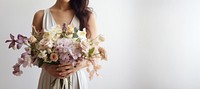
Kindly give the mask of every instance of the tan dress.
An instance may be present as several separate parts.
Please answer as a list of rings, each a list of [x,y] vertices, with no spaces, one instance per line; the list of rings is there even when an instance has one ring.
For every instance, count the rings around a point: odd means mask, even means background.
[[[40,76],[38,87],[38,89],[62,89],[62,86],[61,88],[60,83],[59,79],[58,79],[55,81],[56,77],[55,79],[55,77],[50,75],[48,72],[43,69],[42,70]],[[71,82],[69,86],[70,86],[70,89],[88,89],[87,79],[83,70],[80,70],[70,76],[70,82]],[[43,28],[47,29],[45,30],[50,30],[51,28],[56,26],[57,25],[49,9],[47,9],[45,10],[44,11],[43,24]],[[80,23],[79,22],[78,18],[75,16],[74,16],[71,22],[75,27],[79,28]],[[65,83],[64,81],[65,86],[68,86],[67,80]],[[54,80],[55,82],[54,86],[53,85],[52,83],[54,82]],[[68,89],[68,87],[67,87],[63,89]]]

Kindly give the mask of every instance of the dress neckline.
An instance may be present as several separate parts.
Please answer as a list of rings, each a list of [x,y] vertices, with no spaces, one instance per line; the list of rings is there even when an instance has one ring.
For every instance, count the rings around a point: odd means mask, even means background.
[[[48,10],[51,17],[51,18],[56,25],[61,25],[61,27],[64,23],[65,24],[64,22],[62,25],[57,23],[55,20],[55,19],[52,14],[50,8]],[[75,20],[75,16],[74,14],[69,24],[67,25],[69,25],[73,24],[74,18]]]

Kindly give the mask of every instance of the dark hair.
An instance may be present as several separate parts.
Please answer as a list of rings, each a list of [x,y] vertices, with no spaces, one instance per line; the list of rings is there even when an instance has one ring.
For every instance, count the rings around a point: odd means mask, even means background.
[[[90,14],[92,13],[91,8],[88,7],[89,1],[90,0],[70,0],[70,5],[74,11],[77,18],[79,19],[80,23],[80,28],[78,29],[83,30],[81,29],[86,28],[87,30],[87,25],[89,18]]]

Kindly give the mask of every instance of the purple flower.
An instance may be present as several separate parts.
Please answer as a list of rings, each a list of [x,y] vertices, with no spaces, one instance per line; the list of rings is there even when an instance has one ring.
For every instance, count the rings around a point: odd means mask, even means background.
[[[10,43],[8,48],[11,48],[11,46],[14,50],[16,40],[15,40],[13,35],[11,33],[10,36],[11,40],[6,40],[5,43],[10,42],[12,43]]]
[[[60,56],[59,56],[61,64],[62,64],[69,61],[70,59],[70,57],[68,53],[60,53]]]
[[[62,30],[65,32],[67,31],[66,23],[64,23],[63,26]]]
[[[20,64],[16,63],[13,67],[14,71],[13,72],[14,75],[19,76],[23,73],[20,69]]]
[[[21,54],[21,58],[25,58],[27,55],[31,55],[31,51],[29,47],[25,47],[27,48],[24,48],[26,52],[25,52]]]
[[[28,42],[28,38],[20,34],[19,33],[16,41],[18,44],[17,45],[17,49],[20,49],[21,48],[23,44],[27,44]]]

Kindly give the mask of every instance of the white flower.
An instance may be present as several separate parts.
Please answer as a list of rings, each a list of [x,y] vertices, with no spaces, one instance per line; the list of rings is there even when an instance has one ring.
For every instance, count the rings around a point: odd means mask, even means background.
[[[56,41],[60,36],[62,32],[62,30],[60,26],[56,26],[58,27],[52,29],[50,32],[50,36],[53,41]]]
[[[83,31],[78,31],[77,34],[82,40],[88,39],[86,37],[86,29],[84,27]]]
[[[38,55],[39,58],[41,58],[45,59],[47,57],[46,50],[40,50],[40,53]]]

